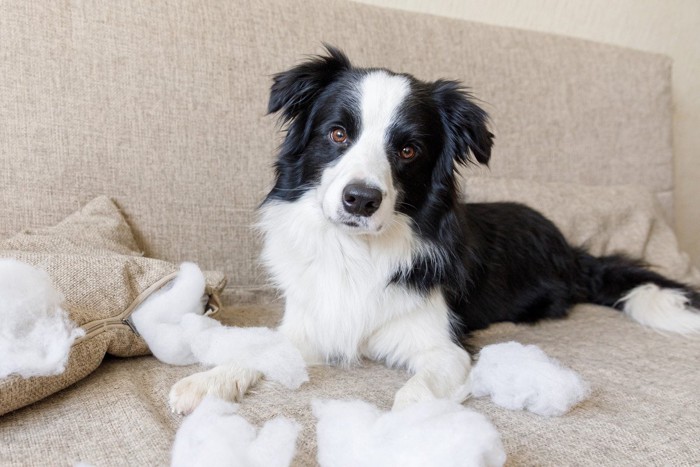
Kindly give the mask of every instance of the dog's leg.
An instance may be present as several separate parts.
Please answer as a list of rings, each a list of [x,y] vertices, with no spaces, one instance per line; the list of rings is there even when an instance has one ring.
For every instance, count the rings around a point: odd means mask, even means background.
[[[309,334],[309,331],[318,328],[318,324],[313,322],[313,318],[307,314],[304,307],[295,305],[291,299],[287,298],[284,315],[281,323],[278,329],[299,351],[307,366],[316,366],[326,364],[326,359],[316,344],[317,338]]]
[[[420,401],[438,398],[445,398],[461,402],[467,398],[470,392],[469,373],[471,366],[471,358],[464,349],[452,341],[447,314],[447,306],[443,309],[427,307],[402,316],[386,324],[369,339],[367,347],[367,354],[370,358],[383,360],[393,366],[403,366],[414,374],[403,387],[396,393],[393,408],[399,409]]]
[[[196,408],[205,396],[211,395],[227,401],[238,401],[252,385],[261,379],[262,373],[256,370],[242,367],[234,363],[217,366],[207,371],[196,373],[180,380],[172,387],[169,396],[169,402],[172,412],[180,414],[189,414]]]
[[[259,381],[263,375],[259,371],[243,367],[235,363],[230,363],[223,365],[219,365],[207,371],[196,373],[177,382],[171,389],[169,396],[169,403],[172,411],[179,414],[189,414],[196,408],[205,396],[212,395],[228,401],[238,401],[246,393],[248,389]],[[293,307],[288,302],[283,322],[278,330],[285,335],[300,352],[308,366],[323,364],[324,360],[322,355],[313,344],[315,340],[307,334],[304,320],[306,316],[298,309]]]
[[[169,403],[172,411],[179,414],[189,414],[195,409],[206,395],[212,395],[228,401],[238,401],[246,393],[248,389],[259,381],[263,376],[261,372],[232,363],[219,365],[207,371],[196,373],[177,382],[171,389],[169,396]],[[305,332],[304,315],[295,311],[288,303],[283,322],[278,330],[284,334],[300,352],[308,366],[324,364],[324,358],[313,344],[314,340]]]
[[[461,402],[468,398],[471,388],[468,379],[471,363],[468,353],[463,349],[455,345],[453,348],[439,348],[427,349],[412,356],[407,365],[415,373],[402,388],[396,393],[393,406],[394,411],[420,401],[439,398],[443,398]]]

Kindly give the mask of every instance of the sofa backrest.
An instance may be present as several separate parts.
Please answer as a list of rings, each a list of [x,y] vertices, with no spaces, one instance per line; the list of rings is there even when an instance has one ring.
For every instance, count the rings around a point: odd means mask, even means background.
[[[265,115],[271,76],[322,50],[322,41],[341,47],[358,65],[386,67],[425,79],[458,78],[470,87],[492,116],[495,146],[489,175],[598,185],[639,183],[654,191],[670,213],[672,182],[670,88],[670,61],[665,57],[573,39],[384,9],[338,0],[206,0],[45,2],[5,2],[0,21],[0,239],[27,227],[53,224],[100,193],[113,198],[126,214],[146,254],[173,261],[194,260],[207,269],[223,269],[231,287],[242,289],[264,286],[266,278],[257,261],[260,240],[251,230],[255,210],[273,179],[271,167],[281,136],[275,117]]]

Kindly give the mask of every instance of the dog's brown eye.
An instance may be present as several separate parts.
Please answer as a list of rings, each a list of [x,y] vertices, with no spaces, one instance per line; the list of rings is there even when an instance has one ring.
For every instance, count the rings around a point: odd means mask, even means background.
[[[347,134],[345,130],[339,127],[335,127],[337,128],[333,128],[330,134],[331,139],[336,143],[345,143],[347,140]]]
[[[400,157],[407,160],[413,159],[416,155],[416,149],[411,146],[404,146],[399,153]]]

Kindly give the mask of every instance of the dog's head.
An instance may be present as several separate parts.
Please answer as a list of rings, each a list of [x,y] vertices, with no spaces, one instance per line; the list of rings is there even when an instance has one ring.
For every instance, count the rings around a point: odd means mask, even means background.
[[[287,131],[276,165],[276,182],[267,199],[294,201],[312,189],[325,218],[339,227],[355,233],[378,233],[390,225],[397,213],[410,216],[419,229],[439,227],[439,214],[452,207],[456,200],[455,171],[457,166],[472,161],[487,164],[490,157],[493,135],[487,130],[487,113],[476,105],[459,83],[452,81],[423,82],[408,75],[381,69],[366,69],[353,67],[346,56],[335,48],[327,47],[328,55],[315,57],[287,71],[275,75],[268,107],[270,113],[280,112]]]

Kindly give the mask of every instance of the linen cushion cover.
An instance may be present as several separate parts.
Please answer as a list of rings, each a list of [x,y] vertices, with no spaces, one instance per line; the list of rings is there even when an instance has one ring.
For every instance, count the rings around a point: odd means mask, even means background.
[[[24,231],[0,243],[0,257],[16,259],[47,271],[54,285],[65,297],[64,307],[70,319],[85,330],[85,335],[74,342],[65,371],[54,376],[24,378],[12,376],[0,380],[0,415],[36,401],[72,384],[97,368],[106,354],[122,357],[140,356],[149,354],[148,346],[134,331],[128,322],[128,317],[135,307],[155,291],[174,278],[179,267],[169,262],[144,257],[134,239],[130,228],[117,207],[109,198],[103,196],[97,198],[53,227]],[[206,272],[210,311],[219,310],[218,296],[226,283],[223,274],[216,272]]]

